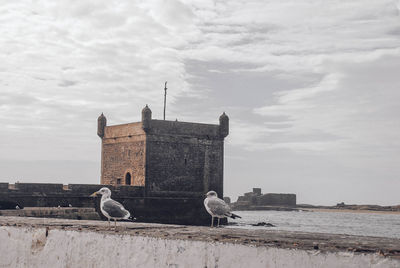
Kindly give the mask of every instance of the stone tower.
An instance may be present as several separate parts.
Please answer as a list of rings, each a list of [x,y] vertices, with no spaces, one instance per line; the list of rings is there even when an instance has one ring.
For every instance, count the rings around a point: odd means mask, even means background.
[[[110,126],[106,126],[106,119],[103,114],[98,119],[98,135],[102,140],[101,184],[110,185],[128,185],[144,187],[146,194],[168,192],[181,192],[201,194],[210,190],[215,190],[219,196],[223,197],[223,173],[224,139],[229,133],[229,117],[224,112],[219,119],[219,125],[160,120],[152,119],[152,112],[147,105],[142,109],[142,122]]]

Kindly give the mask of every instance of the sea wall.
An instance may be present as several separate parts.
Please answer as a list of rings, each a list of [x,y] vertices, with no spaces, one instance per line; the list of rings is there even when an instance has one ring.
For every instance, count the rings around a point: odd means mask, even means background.
[[[158,192],[154,191],[146,193],[144,187],[134,186],[117,186],[89,184],[70,184],[66,185],[60,184],[34,183],[17,183],[13,184],[5,183],[0,183],[0,209],[14,209],[18,205],[20,208],[25,207],[90,207],[94,208],[99,212],[100,197],[94,198],[89,195],[105,186],[109,188],[112,192],[112,198],[123,204],[125,208],[129,210],[138,221],[147,222],[199,225],[209,225],[209,216],[204,207],[203,202],[204,196],[200,193],[189,193],[168,191]]]
[[[154,224],[120,223],[118,232],[107,230],[104,222],[61,220],[55,220],[47,221],[23,218],[0,217],[0,267],[202,267],[337,267],[400,267],[400,261],[397,256],[400,243],[399,240],[383,239],[382,248],[378,252],[379,240],[365,238],[362,243],[358,240],[364,238],[348,236],[341,246],[346,247],[333,247],[330,251],[327,244],[326,250],[307,248],[307,239],[303,238],[303,247],[299,241],[302,235],[278,233],[271,236],[271,232],[251,232],[238,229],[194,227]],[[368,247],[372,250],[360,254],[355,250],[349,251],[345,249],[353,240],[354,244],[363,244],[364,249]],[[335,245],[335,238],[330,242],[325,238],[310,234],[307,236],[318,242],[323,241]],[[283,237],[289,238],[291,246],[286,246]],[[387,256],[390,252],[388,245],[392,248],[392,256]],[[279,245],[273,242],[280,241]]]
[[[96,212],[95,208],[84,208],[62,207],[28,207],[30,208],[25,207],[24,209],[14,210],[0,210],[0,216],[10,216],[29,217],[33,217],[56,218],[69,219],[88,220],[100,220],[100,215]]]

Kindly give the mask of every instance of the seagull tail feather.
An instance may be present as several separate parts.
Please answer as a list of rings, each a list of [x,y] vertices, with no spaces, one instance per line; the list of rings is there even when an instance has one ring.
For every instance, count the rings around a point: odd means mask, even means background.
[[[231,213],[230,217],[234,219],[237,218],[242,218],[242,217],[233,213]]]

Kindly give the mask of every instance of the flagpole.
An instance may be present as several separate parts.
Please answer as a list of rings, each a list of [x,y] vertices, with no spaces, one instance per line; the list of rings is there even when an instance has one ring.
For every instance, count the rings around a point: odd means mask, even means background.
[[[165,92],[164,97],[164,109],[163,118],[165,121],[166,106],[166,102],[167,88],[167,80],[165,83],[165,89],[164,87]]]

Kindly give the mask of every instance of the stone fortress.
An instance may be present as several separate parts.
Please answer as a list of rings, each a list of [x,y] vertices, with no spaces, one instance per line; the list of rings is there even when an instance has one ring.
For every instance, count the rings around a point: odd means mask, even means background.
[[[95,207],[99,213],[99,198],[93,199],[89,195],[103,186],[109,187],[112,192],[112,198],[122,203],[128,210],[133,212],[138,221],[198,225],[208,225],[210,217],[203,207],[204,194],[210,190],[215,190],[219,196],[223,197],[223,173],[224,139],[229,133],[229,117],[224,113],[220,116],[218,125],[152,119],[152,113],[147,105],[142,111],[142,118],[140,122],[108,126],[106,118],[102,113],[98,119],[98,126],[97,133],[102,142],[100,184],[70,184],[14,183],[16,184],[0,183],[0,210],[4,204],[12,204],[11,209],[17,204],[21,207]]]
[[[108,126],[106,118],[103,114],[98,118],[98,136],[102,139],[101,172],[101,184],[118,186],[125,185],[143,187],[146,194],[154,194],[162,192],[187,193],[203,194],[210,190],[214,190],[223,197],[223,172],[224,138],[229,134],[229,117],[224,113],[220,116],[218,125],[193,123],[152,119],[152,113],[147,105],[142,111],[142,122]]]

